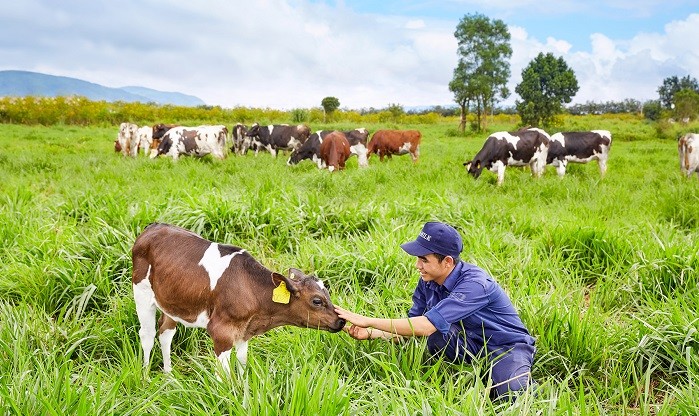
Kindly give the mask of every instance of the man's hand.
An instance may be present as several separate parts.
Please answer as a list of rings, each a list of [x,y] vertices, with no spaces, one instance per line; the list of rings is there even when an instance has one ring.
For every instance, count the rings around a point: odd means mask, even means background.
[[[371,326],[370,322],[368,317],[351,312],[342,308],[338,306],[335,306],[335,311],[339,316],[340,318],[344,319],[350,323],[354,326],[358,326],[364,328]]]
[[[371,334],[369,329],[355,325],[350,326],[346,326],[342,329],[353,338],[359,340],[366,340],[371,338]]]

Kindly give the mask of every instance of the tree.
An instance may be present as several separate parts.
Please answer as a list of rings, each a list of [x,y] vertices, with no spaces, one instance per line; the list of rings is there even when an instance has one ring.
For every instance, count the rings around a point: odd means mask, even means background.
[[[516,86],[515,92],[522,98],[522,102],[516,100],[515,105],[524,125],[549,127],[553,122],[555,116],[563,111],[563,104],[570,102],[579,89],[578,83],[574,73],[562,57],[557,58],[551,53],[540,53],[522,72],[522,82]]]
[[[681,121],[687,121],[696,117],[699,112],[699,93],[691,89],[683,89],[676,92],[673,96],[675,117]]]
[[[476,113],[478,131],[486,127],[487,123],[482,117],[494,106],[496,102],[509,96],[509,92],[505,86],[510,76],[509,59],[513,53],[509,42],[511,38],[506,25],[500,20],[492,20],[481,14],[465,15],[460,21],[454,34],[458,42],[458,61],[452,80],[449,84],[449,89],[454,93],[454,100],[459,106],[461,110],[461,117],[460,128],[463,133],[468,108],[473,104]]]
[[[324,121],[325,123],[325,118],[339,108],[340,104],[339,99],[335,97],[329,96],[322,99],[321,104],[324,110]]]
[[[676,76],[665,78],[662,85],[658,89],[661,104],[666,109],[672,109],[674,102],[674,96],[678,91],[687,89],[688,90],[692,90],[699,93],[699,84],[695,78],[692,78],[688,75],[680,79]]]
[[[399,104],[395,103],[389,103],[388,107],[386,109],[391,115],[392,119],[397,122],[400,118],[405,112],[403,106]]]

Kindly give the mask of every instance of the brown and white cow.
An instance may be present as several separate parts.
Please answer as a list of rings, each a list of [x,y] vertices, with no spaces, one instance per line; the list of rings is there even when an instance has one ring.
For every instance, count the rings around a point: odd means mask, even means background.
[[[689,133],[682,136],[678,141],[678,147],[680,167],[682,174],[688,178],[694,173],[696,172],[699,178],[699,134],[693,133]]]
[[[418,162],[419,152],[419,147],[421,140],[421,133],[417,130],[378,130],[373,135],[368,145],[367,155],[367,159],[374,153],[378,154],[382,162],[385,156],[391,158],[393,154],[402,155],[410,153],[414,163]]]
[[[472,160],[462,163],[474,178],[479,177],[484,167],[497,174],[497,184],[501,185],[504,180],[506,166],[530,166],[533,175],[538,178],[543,174],[546,165],[548,148],[550,139],[548,134],[541,129],[533,128],[525,128],[512,132],[497,132],[489,135],[480,151],[476,154]]]
[[[243,145],[247,148],[255,148],[255,155],[261,149],[266,149],[276,158],[278,150],[287,150],[292,151],[300,147],[310,136],[310,128],[305,125],[290,126],[285,124],[279,125],[269,125],[262,128],[258,123],[254,123],[247,132],[246,135],[249,144]]]
[[[202,157],[209,154],[219,159],[224,159],[225,155],[227,135],[227,127],[222,125],[210,126],[187,127],[183,126],[171,128],[164,134],[155,154],[151,153],[151,159],[164,154],[171,157],[176,161],[180,155],[190,155],[198,157]]]
[[[347,139],[344,133],[339,131],[333,131],[324,138],[320,146],[320,155],[321,159],[331,173],[335,170],[343,170],[345,167],[345,163],[351,154],[349,141]]]
[[[551,135],[547,156],[547,164],[551,164],[555,167],[559,177],[564,177],[568,163],[587,163],[593,160],[597,160],[600,172],[603,177],[606,172],[608,156],[611,145],[612,139],[611,133],[606,130],[595,130],[591,131],[561,132]]]
[[[149,155],[153,140],[152,137],[153,130],[151,126],[143,126],[138,128],[136,134],[136,138],[138,149],[142,149],[145,156]]]
[[[325,168],[320,156],[320,147],[323,140],[326,136],[335,130],[320,130],[311,134],[309,138],[297,149],[292,152],[287,162],[288,165],[296,164],[305,159],[309,159],[316,163],[319,169]],[[343,131],[349,143],[351,155],[357,155],[358,159],[358,166],[363,167],[368,166],[367,155],[367,141],[369,133],[367,129],[363,128],[358,128],[351,130]]]
[[[179,124],[166,124],[161,123],[152,126],[152,137],[151,146],[150,157],[154,157],[157,156],[157,150],[166,132],[175,127],[179,127]]]
[[[120,124],[120,126],[117,138],[120,146],[122,155],[136,157],[138,149],[138,143],[136,135],[137,135],[138,125],[131,123],[125,122]]]
[[[168,373],[172,368],[170,353],[177,322],[189,327],[205,328],[212,339],[215,353],[226,372],[230,374],[230,356],[234,346],[241,370],[247,361],[247,346],[250,339],[282,325],[288,325],[337,332],[346,324],[335,312],[327,290],[321,281],[292,268],[287,276],[271,271],[258,262],[245,250],[239,247],[211,242],[185,229],[167,224],[155,223],[146,227],[136,239],[132,249],[133,271],[132,281],[137,314],[140,324],[139,334],[143,351],[144,367],[148,367],[156,333],[156,308],[162,312],[157,329],[163,357],[163,370]]]

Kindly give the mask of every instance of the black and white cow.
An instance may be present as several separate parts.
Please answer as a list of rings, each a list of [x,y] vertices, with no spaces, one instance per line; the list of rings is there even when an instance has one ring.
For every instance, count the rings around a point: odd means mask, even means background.
[[[310,136],[310,130],[308,126],[304,125],[291,126],[286,124],[280,125],[270,125],[262,128],[258,123],[254,123],[245,135],[250,141],[248,148],[252,147],[256,148],[256,154],[259,149],[267,149],[275,158],[277,154],[277,150],[287,150],[292,151],[300,147]]]
[[[321,130],[312,133],[308,140],[300,147],[292,152],[287,163],[289,165],[296,164],[305,159],[309,159],[316,163],[320,169],[324,168],[320,155],[320,148],[324,138],[335,130]],[[352,130],[343,131],[350,145],[350,149],[351,155],[357,155],[358,159],[358,166],[363,167],[368,166],[367,155],[367,144],[369,133],[367,129],[363,128],[357,128]]]
[[[607,168],[607,161],[612,139],[611,133],[606,130],[595,130],[591,131],[561,132],[551,135],[547,158],[547,164],[551,164],[555,167],[559,177],[564,177],[568,163],[587,163],[593,160],[597,160],[601,175],[604,176]]]
[[[490,135],[486,140],[482,148],[471,161],[462,163],[471,175],[478,179],[484,167],[497,174],[497,184],[501,185],[504,180],[506,166],[530,166],[533,175],[538,178],[543,174],[546,165],[548,148],[550,140],[549,135],[541,129],[533,128],[526,128],[511,132],[497,132]]]
[[[171,128],[164,134],[156,152],[151,154],[151,159],[164,154],[170,156],[176,161],[180,155],[190,155],[200,157],[210,154],[219,159],[224,159],[226,146],[227,128],[222,125],[210,126],[186,127],[182,126]]]
[[[243,154],[247,151],[247,147],[245,147],[246,141],[247,126],[241,123],[237,123],[233,128],[231,133],[231,137],[232,145],[230,149],[234,154]],[[249,139],[247,144],[249,145]]]
[[[319,169],[323,169],[325,166],[320,156],[320,148],[324,137],[333,131],[329,130],[321,130],[310,135],[309,139],[304,142],[300,147],[292,152],[287,162],[287,165],[294,165],[305,159],[309,159],[315,163],[316,163]]]

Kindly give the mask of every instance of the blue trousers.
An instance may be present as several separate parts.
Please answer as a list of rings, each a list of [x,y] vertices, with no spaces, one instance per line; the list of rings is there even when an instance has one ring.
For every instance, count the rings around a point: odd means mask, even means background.
[[[489,359],[493,360],[491,375],[496,398],[512,392],[513,393],[526,389],[533,381],[530,373],[536,348],[532,345],[519,343],[489,352]],[[427,346],[431,355],[443,354],[445,358],[453,362],[470,362],[473,356],[482,355],[475,345],[469,346],[462,328],[454,324],[447,335],[437,332],[428,337]]]

